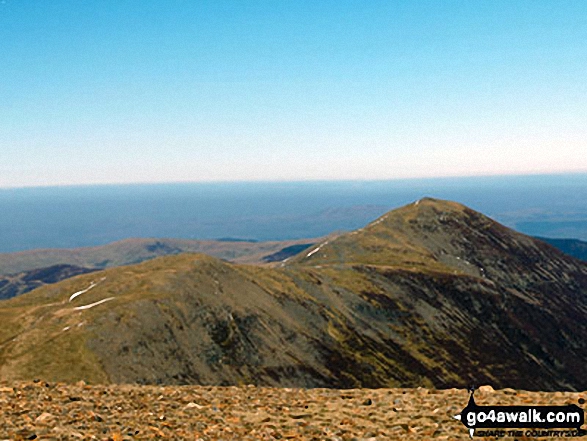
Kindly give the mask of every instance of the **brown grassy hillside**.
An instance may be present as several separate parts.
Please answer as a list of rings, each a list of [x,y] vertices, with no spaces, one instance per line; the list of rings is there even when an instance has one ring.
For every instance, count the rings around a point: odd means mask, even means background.
[[[587,266],[543,243],[514,232],[459,204],[427,199],[392,212],[359,231],[340,236],[305,251],[276,268],[231,264],[208,256],[185,254],[154,259],[137,265],[109,269],[45,287],[0,304],[0,378],[11,380],[38,378],[46,380],[155,384],[256,385],[298,387],[333,387],[337,388],[417,386],[456,387],[487,383],[497,386],[541,390],[587,390],[584,368],[587,351]],[[91,288],[86,292],[69,301],[71,294]]]

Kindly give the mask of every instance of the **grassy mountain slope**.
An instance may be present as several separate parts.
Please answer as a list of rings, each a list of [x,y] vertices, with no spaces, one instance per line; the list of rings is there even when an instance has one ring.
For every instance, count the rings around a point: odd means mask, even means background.
[[[44,378],[49,380],[152,383],[245,384],[315,387],[463,386],[488,383],[498,387],[533,389],[587,389],[584,367],[587,350],[587,266],[540,241],[518,234],[457,203],[426,199],[389,213],[359,231],[320,243],[275,268],[232,264],[204,255],[183,254],[79,276],[0,303],[0,379]],[[88,289],[69,302],[71,294]]]

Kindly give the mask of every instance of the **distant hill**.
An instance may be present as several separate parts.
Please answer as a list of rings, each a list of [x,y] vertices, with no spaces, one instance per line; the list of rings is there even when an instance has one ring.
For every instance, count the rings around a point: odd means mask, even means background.
[[[140,262],[169,254],[174,255],[196,249],[204,249],[211,255],[224,256],[227,261],[230,257],[235,261],[247,262],[252,264],[278,262],[283,260],[312,245],[314,242],[297,244],[298,241],[252,242],[227,238],[222,238],[215,241],[191,241],[164,239],[133,239],[114,243],[100,247],[72,249],[37,250],[18,253],[0,254],[0,293],[0,300],[8,299],[25,293],[44,285],[56,283],[71,277],[105,268]],[[77,262],[96,266],[89,268],[64,263],[59,263],[46,267],[38,268],[34,266],[56,262]],[[33,267],[21,272],[3,275],[4,272]],[[234,247],[223,242],[237,243]],[[103,260],[106,255],[109,259]]]
[[[511,230],[477,212],[453,202],[425,199],[388,213],[360,230],[322,241],[274,267],[234,264],[201,254],[184,254],[158,258],[135,265],[112,268],[62,281],[0,303],[0,378],[7,380],[39,378],[47,380],[163,384],[250,384],[281,386],[357,388],[432,386],[445,388],[484,384],[530,390],[586,390],[587,382],[584,372],[587,349],[587,264],[567,256],[550,245]]]
[[[584,261],[587,261],[587,242],[575,239],[559,239],[553,238],[535,237],[538,239],[544,241],[566,253],[567,254]]]
[[[236,262],[257,263],[263,263],[266,256],[279,252],[285,248],[318,240],[309,241],[308,239],[264,242],[249,242],[242,240],[194,240],[172,239],[128,239],[101,246],[71,249],[47,249],[35,250],[12,253],[0,253],[0,275],[9,275],[60,264],[96,269],[101,269],[138,263],[161,256],[179,254],[184,252],[203,253],[223,259]]]

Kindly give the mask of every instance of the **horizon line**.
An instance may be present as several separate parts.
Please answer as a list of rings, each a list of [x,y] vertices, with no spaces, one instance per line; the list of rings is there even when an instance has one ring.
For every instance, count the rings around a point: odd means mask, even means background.
[[[413,177],[380,178],[320,179],[314,178],[285,180],[287,179],[264,179],[222,180],[224,179],[212,180],[148,181],[80,183],[28,185],[6,186],[0,186],[0,191],[16,190],[37,189],[75,188],[92,187],[137,186],[142,186],[212,184],[265,184],[325,183],[361,183],[423,181],[459,179],[485,179],[489,178],[524,177],[548,177],[582,175],[587,175],[587,170],[581,171],[573,170],[571,171],[535,172],[482,174],[462,175],[445,175]]]

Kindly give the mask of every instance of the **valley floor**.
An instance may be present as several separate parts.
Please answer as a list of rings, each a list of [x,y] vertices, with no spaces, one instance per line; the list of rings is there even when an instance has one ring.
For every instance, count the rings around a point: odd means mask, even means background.
[[[452,417],[460,412],[468,403],[467,390],[385,389],[332,390],[328,389],[283,389],[250,387],[210,387],[200,386],[168,387],[125,385],[92,386],[81,383],[70,385],[40,381],[25,383],[0,383],[0,439],[87,440],[117,440],[151,439],[194,440],[392,440],[465,440],[469,438],[466,428]],[[475,394],[477,405],[553,405],[576,404],[585,409],[586,393],[552,393],[505,390],[494,391],[487,387]]]

